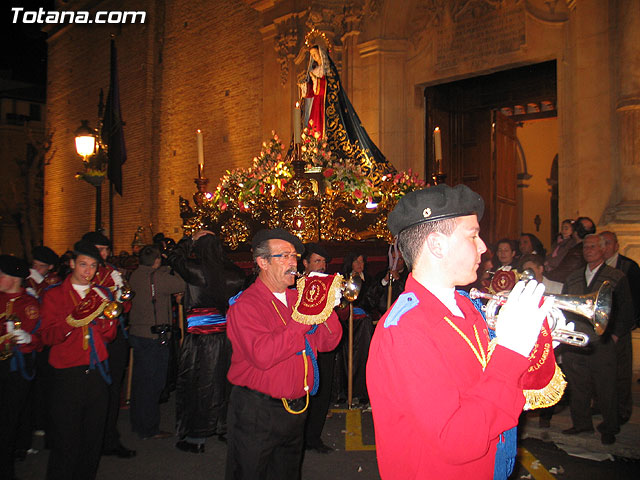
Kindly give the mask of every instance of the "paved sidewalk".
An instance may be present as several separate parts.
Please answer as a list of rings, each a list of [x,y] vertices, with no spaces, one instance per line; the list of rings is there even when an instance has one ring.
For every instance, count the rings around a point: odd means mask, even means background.
[[[583,433],[576,435],[563,435],[561,431],[571,427],[572,423],[568,406],[564,406],[559,412],[555,413],[551,421],[551,427],[546,429],[538,427],[538,415],[536,411],[528,412],[521,421],[520,430],[521,439],[529,437],[552,442],[569,453],[578,453],[591,458],[603,457],[603,454],[635,459],[640,459],[640,385],[636,381],[638,375],[634,373],[633,382],[633,396],[634,406],[632,416],[629,422],[622,426],[620,432],[616,437],[616,442],[611,445],[602,445],[599,433]],[[602,421],[601,415],[594,415],[593,420],[594,428]]]

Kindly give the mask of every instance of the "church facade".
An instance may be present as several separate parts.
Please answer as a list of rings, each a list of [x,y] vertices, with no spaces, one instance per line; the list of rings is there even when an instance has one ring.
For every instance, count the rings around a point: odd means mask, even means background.
[[[180,238],[179,196],[191,199],[196,190],[197,159],[196,130],[201,128],[204,138],[204,172],[212,189],[228,168],[247,167],[274,130],[287,144],[292,135],[292,109],[298,97],[297,81],[308,65],[304,38],[313,27],[328,39],[345,88],[366,130],[397,169],[419,171],[427,180],[434,170],[425,92],[430,87],[544,62],[555,62],[557,129],[557,218],[593,217],[600,230],[614,230],[619,236],[622,253],[640,261],[640,3],[628,0],[369,0],[335,1],[258,0],[86,1],[57,2],[60,9],[90,10],[133,10],[146,12],[144,23],[112,25],[49,25],[49,63],[47,113],[55,154],[46,169],[44,242],[60,252],[68,248],[82,233],[93,228],[94,188],[73,178],[81,163],[74,151],[73,135],[83,118],[97,124],[96,106],[100,89],[109,89],[109,38],[116,36],[120,90],[128,159],[123,168],[123,196],[115,196],[113,203],[115,252],[128,248],[138,226]],[[445,146],[442,168],[456,182],[465,180]],[[455,147],[444,126],[442,141]],[[550,215],[544,214],[541,222],[549,223]],[[109,208],[103,208],[105,226]]]

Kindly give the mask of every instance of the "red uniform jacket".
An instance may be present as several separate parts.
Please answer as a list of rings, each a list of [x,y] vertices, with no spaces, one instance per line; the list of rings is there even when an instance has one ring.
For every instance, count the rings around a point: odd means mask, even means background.
[[[373,414],[379,470],[383,479],[493,479],[496,447],[500,434],[516,425],[525,402],[520,380],[529,367],[528,358],[497,345],[485,370],[469,345],[443,318],[448,317],[478,349],[473,326],[477,329],[482,349],[486,355],[489,339],[485,321],[469,300],[456,293],[456,301],[465,318],[455,316],[441,302],[410,275],[404,293],[412,292],[418,305],[398,317],[396,322],[386,322],[393,308],[380,320],[372,340],[367,367],[367,382]]]
[[[42,325],[41,330],[41,337],[44,344],[52,346],[50,351],[49,362],[54,368],[65,368],[89,365],[91,348],[84,349],[83,329],[70,326],[66,320],[81,298],[71,285],[71,276],[67,276],[63,283],[46,291],[43,296],[41,310]],[[105,344],[112,341],[116,337],[118,321],[99,316],[89,324],[99,361],[105,360],[108,356]]]
[[[32,341],[28,344],[19,345],[18,347],[22,353],[29,353],[35,350],[40,350],[42,345],[38,331],[34,332],[40,321],[40,313],[39,304],[37,300],[22,289],[20,292],[11,294],[5,293],[0,293],[0,314],[4,314],[0,320],[0,335],[5,335],[7,332],[5,323],[8,316],[15,315],[22,322],[21,329],[32,334]],[[4,344],[0,344],[0,348],[4,349]]]
[[[43,291],[47,288],[51,286],[61,282],[63,280],[54,272],[49,272],[44,278],[41,283],[37,283],[33,278],[27,278],[27,285],[32,288],[38,298],[41,296]]]
[[[116,298],[118,300],[116,292],[118,289],[112,276],[112,273],[117,270],[115,267],[107,263],[104,265],[100,265],[93,279],[93,283],[100,286],[104,287],[109,288]],[[123,306],[124,313],[128,313],[131,308],[131,301],[130,300],[122,302]]]
[[[304,384],[304,360],[300,352],[305,349],[305,337],[316,355],[318,351],[331,351],[336,347],[341,337],[342,331],[337,315],[333,311],[325,323],[318,325],[314,334],[306,334],[313,327],[298,323],[290,317],[298,295],[297,290],[291,289],[286,290],[287,306],[277,299],[259,278],[248,289],[243,292],[229,309],[227,316],[227,333],[233,348],[231,364],[228,374],[229,381],[233,384],[250,388],[277,398],[295,399],[305,395]],[[308,358],[307,385],[312,388],[314,380],[311,359]]]

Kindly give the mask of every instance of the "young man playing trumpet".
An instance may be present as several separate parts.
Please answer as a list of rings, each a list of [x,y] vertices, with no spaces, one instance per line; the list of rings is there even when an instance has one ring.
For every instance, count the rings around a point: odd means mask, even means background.
[[[108,388],[109,396],[108,409],[102,455],[116,456],[120,458],[131,458],[136,455],[136,451],[123,446],[120,440],[120,435],[117,429],[117,423],[120,407],[122,385],[130,350],[128,340],[128,333],[125,326],[124,316],[122,314],[118,319],[119,327],[115,338],[107,345],[112,381]],[[92,243],[98,250],[100,254],[100,261],[93,282],[98,286],[108,288],[114,296],[115,300],[123,304],[123,313],[128,313],[131,308],[131,301],[124,293],[129,293],[122,275],[115,266],[107,262],[111,252],[111,240],[99,231],[95,231],[84,234],[82,240]]]
[[[504,435],[516,425],[525,403],[524,380],[530,365],[529,357],[540,336],[543,322],[551,306],[550,298],[540,306],[544,286],[533,280],[526,284],[519,282],[512,291],[497,320],[496,338],[491,345],[487,324],[472,302],[455,291],[455,287],[472,283],[486,247],[479,235],[479,220],[483,215],[484,203],[480,196],[462,184],[453,188],[443,184],[406,194],[389,216],[388,224],[408,265],[412,268],[403,293],[378,323],[371,345],[367,367],[367,380],[374,421],[378,463],[382,479],[451,479],[472,478],[476,479],[507,478],[513,467],[516,450],[515,435]]]
[[[107,388],[111,381],[107,360],[108,356],[106,345],[115,338],[118,326],[118,319],[106,318],[104,312],[113,308],[112,297],[108,289],[94,285],[92,281],[96,273],[101,256],[95,245],[81,240],[74,245],[74,257],[71,261],[71,273],[62,283],[44,292],[41,310],[42,325],[41,336],[44,344],[51,345],[49,362],[54,368],[51,397],[52,446],[47,471],[47,480],[74,478],[95,479],[99,463],[107,410],[108,394]]]

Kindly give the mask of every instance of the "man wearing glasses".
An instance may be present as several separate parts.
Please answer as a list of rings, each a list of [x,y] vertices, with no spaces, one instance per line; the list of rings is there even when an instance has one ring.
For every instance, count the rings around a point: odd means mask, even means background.
[[[259,270],[257,280],[235,300],[228,310],[228,334],[233,350],[228,379],[233,384],[228,413],[228,446],[226,479],[299,479],[303,444],[303,435],[310,392],[315,381],[314,359],[318,351],[331,351],[338,344],[342,331],[336,314],[332,312],[324,324],[304,325],[293,320],[292,313],[298,299],[298,291],[288,288],[294,284],[298,259],[304,248],[300,240],[284,229],[260,230],[253,238],[253,258]]]

